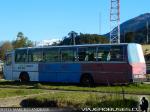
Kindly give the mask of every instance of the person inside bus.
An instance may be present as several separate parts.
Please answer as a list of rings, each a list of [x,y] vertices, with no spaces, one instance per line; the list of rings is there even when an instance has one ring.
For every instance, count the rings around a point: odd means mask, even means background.
[[[88,61],[95,61],[94,54],[95,53],[93,53],[89,54],[88,58],[89,57]]]
[[[81,61],[85,61],[86,53],[87,52],[79,52],[78,56],[79,54],[79,59],[77,60]]]
[[[111,55],[110,57],[110,52],[108,51],[104,51],[102,55],[102,61],[110,61]]]

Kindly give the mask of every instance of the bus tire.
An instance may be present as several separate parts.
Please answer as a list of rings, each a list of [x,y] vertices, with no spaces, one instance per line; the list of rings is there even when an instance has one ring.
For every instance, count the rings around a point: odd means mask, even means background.
[[[30,80],[29,76],[27,72],[22,72],[19,77],[20,82],[29,82]]]
[[[94,81],[91,75],[89,74],[83,74],[81,77],[80,81],[81,85],[85,86],[89,86],[90,87],[94,85]]]

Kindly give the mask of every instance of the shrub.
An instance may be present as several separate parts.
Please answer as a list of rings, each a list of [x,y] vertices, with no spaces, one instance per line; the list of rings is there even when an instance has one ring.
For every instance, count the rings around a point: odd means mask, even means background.
[[[44,86],[40,83],[36,83],[38,84],[34,84],[34,88],[37,89],[42,89],[43,87]]]

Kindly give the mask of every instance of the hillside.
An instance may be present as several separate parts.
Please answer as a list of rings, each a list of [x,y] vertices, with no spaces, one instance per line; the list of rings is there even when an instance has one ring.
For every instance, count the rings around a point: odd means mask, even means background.
[[[120,25],[121,41],[121,42],[125,42],[123,41],[126,40],[125,38],[129,32],[131,34],[132,32],[132,42],[141,43],[146,43],[147,27],[147,21],[149,24],[149,32],[150,30],[150,13],[146,13],[141,15],[140,15],[125,22]],[[109,33],[108,33],[106,34],[104,35],[108,37],[109,37]]]

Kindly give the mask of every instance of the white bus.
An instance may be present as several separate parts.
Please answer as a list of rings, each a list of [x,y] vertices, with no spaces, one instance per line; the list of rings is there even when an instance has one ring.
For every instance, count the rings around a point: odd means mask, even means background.
[[[128,44],[94,44],[86,45],[54,46],[42,47],[24,48],[20,48],[6,53],[6,62],[4,66],[4,75],[6,80],[11,80],[30,81],[53,82],[77,83],[89,84],[94,83],[128,83],[140,80],[140,81],[145,80],[146,68],[145,62],[141,45],[132,43]]]

